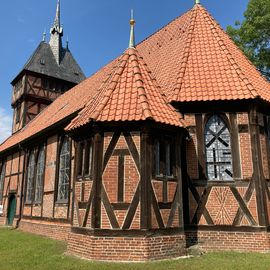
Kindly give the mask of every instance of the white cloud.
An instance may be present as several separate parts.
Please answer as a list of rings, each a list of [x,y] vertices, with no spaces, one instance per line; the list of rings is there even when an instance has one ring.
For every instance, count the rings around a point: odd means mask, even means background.
[[[2,143],[5,139],[11,135],[12,123],[12,116],[7,113],[6,110],[0,107],[0,143]]]

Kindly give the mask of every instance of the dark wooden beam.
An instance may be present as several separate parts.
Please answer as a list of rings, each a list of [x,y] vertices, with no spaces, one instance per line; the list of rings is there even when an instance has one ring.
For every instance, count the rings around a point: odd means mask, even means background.
[[[233,165],[233,176],[234,180],[235,178],[237,179],[241,178],[241,164],[240,159],[239,142],[239,138],[237,121],[237,117],[236,113],[230,113],[229,118],[230,118],[231,130],[230,129],[231,135],[231,142]]]
[[[202,116],[202,114],[197,114],[195,115],[196,125],[196,131],[197,143],[198,163],[199,179],[206,179],[205,159],[205,156],[204,151],[205,153],[204,146],[204,135],[203,131],[204,127]]]
[[[121,156],[118,157],[118,191],[117,189],[118,202],[124,202],[124,173],[125,167],[124,163],[125,161],[125,157],[121,155]]]
[[[255,220],[249,210],[246,204],[242,198],[238,191],[235,187],[230,187],[231,190],[235,198],[240,206],[241,209],[252,226],[253,225],[257,225],[256,221]]]
[[[120,227],[114,212],[114,210],[111,204],[110,203],[109,199],[105,190],[102,184],[101,196],[102,200],[102,201],[108,217],[111,225],[113,229],[119,229]]]
[[[141,136],[141,175],[140,173],[141,179],[141,208],[140,223],[141,229],[147,229],[151,228],[151,194],[150,190],[152,171],[152,141],[149,133],[149,129],[146,127],[144,131],[142,131]]]
[[[260,137],[258,119],[258,115],[256,105],[251,106],[249,113],[249,123],[250,131],[251,149],[252,155],[253,171],[253,175],[252,177],[255,184],[256,196],[257,208],[259,224],[261,226],[268,226],[269,224],[267,205],[266,199],[266,195],[265,186],[263,182],[264,181],[262,159],[261,150]]]
[[[93,145],[93,183],[94,193],[92,209],[92,228],[100,228],[101,226],[101,191],[102,189],[103,159],[104,135],[102,131],[97,127],[95,127]]]
[[[244,201],[247,205],[250,200],[254,191],[255,187],[254,186],[254,182],[252,181],[250,181],[249,185],[243,198]],[[242,219],[244,215],[244,213],[241,207],[239,207],[234,220],[233,223],[234,226],[239,226],[241,223]]]

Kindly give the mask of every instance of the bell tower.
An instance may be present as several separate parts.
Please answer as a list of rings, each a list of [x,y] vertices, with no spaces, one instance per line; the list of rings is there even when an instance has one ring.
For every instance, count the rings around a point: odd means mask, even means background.
[[[60,22],[60,0],[58,0],[54,22],[50,30],[50,39],[47,44],[45,35],[43,35],[43,39],[38,46],[21,71],[11,83],[13,87],[12,100],[12,107],[14,111],[13,116],[13,125],[12,132],[14,133],[18,131],[26,125],[42,111],[46,107],[54,101],[57,97],[70,89],[86,78],[84,74],[69,50],[68,45],[64,49],[62,45],[63,29]]]

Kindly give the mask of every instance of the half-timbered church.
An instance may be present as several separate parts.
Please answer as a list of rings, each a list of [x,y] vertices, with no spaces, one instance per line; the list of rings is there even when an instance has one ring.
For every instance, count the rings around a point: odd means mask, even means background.
[[[269,218],[270,210],[270,84],[243,54],[204,7],[196,0],[194,7],[137,45],[134,37],[135,19],[130,20],[130,39],[128,48],[118,57],[87,79],[71,54],[68,45],[64,48],[62,44],[63,29],[60,23],[60,4],[58,0],[56,16],[50,32],[50,41],[43,40],[12,83],[13,133],[0,147],[0,224],[13,226],[22,230],[63,240],[68,241],[68,253],[95,260],[143,261],[177,257],[185,254],[188,247],[197,245],[206,250],[230,250],[266,252],[270,250]]]

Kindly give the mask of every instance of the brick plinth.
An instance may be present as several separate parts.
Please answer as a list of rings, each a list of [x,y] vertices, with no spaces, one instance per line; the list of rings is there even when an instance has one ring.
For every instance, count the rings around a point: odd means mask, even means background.
[[[6,217],[1,216],[0,219],[0,226],[5,226],[6,224]]]
[[[187,246],[190,246],[195,244],[199,244],[203,249],[211,251],[224,250],[222,251],[231,250],[235,251],[260,252],[270,252],[270,233],[265,231],[261,232],[239,232],[217,231],[200,231],[196,232],[194,231],[190,231],[186,233]]]
[[[39,235],[45,236],[56,240],[67,241],[69,232],[70,232],[70,225],[68,224],[56,223],[41,221],[35,221],[21,220],[19,224],[19,229],[25,232],[33,233]]]
[[[115,261],[141,261],[158,260],[177,257],[185,255],[185,238],[184,234],[166,236],[136,237],[105,237],[84,235],[71,232],[69,235],[68,244],[68,254],[74,255],[88,259],[94,260]]]

